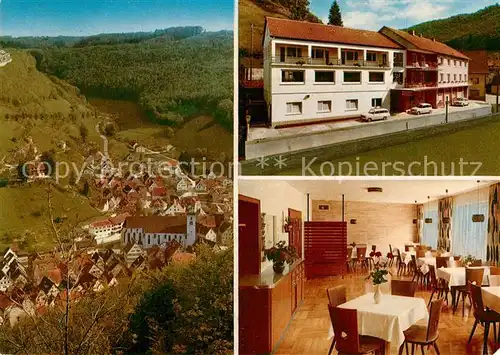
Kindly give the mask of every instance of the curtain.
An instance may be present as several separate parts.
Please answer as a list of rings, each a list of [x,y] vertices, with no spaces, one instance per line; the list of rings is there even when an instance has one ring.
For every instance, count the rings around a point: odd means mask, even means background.
[[[480,203],[472,202],[464,204],[455,204],[453,208],[453,215],[452,222],[453,226],[452,233],[452,249],[454,255],[460,255],[464,256],[469,254],[479,259],[485,260],[486,256],[487,230],[487,222],[472,222],[472,215],[479,213],[487,216],[488,208],[488,201],[481,201]]]
[[[436,248],[437,243],[438,239],[438,223],[437,221],[438,217],[438,213],[437,209],[433,209],[427,208],[424,212],[424,219],[428,218],[432,218],[432,223],[423,223],[421,244],[425,245],[429,245],[433,248]]]
[[[438,228],[439,232],[439,237],[437,245],[437,249],[442,250],[449,252],[451,249],[451,239],[452,219],[452,215],[453,197],[447,197],[439,200],[438,214],[439,226]],[[443,218],[449,218],[449,223],[443,223]]]
[[[416,232],[416,238],[415,242],[420,244],[423,238],[424,215],[424,209],[422,204],[420,204],[416,206],[417,212],[416,210],[417,215]]]
[[[500,235],[499,231],[500,227],[499,225],[500,221],[500,206],[499,195],[500,185],[499,183],[490,186],[489,194],[488,217],[488,234],[487,257],[486,255],[487,261],[492,261],[495,265],[499,265],[499,247],[500,241],[499,239]]]

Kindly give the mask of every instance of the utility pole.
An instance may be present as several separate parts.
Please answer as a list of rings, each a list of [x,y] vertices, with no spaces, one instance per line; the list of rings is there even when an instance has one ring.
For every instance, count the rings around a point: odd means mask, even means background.
[[[448,113],[449,99],[447,95],[446,97],[446,109],[445,118],[445,122],[448,123]]]
[[[252,22],[251,27],[251,50],[250,54],[251,58],[250,59],[250,76],[249,80],[253,80],[253,58],[254,54],[253,47],[253,35],[254,25]]]

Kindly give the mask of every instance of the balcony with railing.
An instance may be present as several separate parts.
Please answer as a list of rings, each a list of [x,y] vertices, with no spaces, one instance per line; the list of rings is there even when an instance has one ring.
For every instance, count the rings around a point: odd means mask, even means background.
[[[336,66],[372,68],[390,68],[390,63],[381,61],[350,60],[344,60],[337,58],[322,58],[300,57],[288,57],[284,58],[280,57],[271,58],[273,64],[294,65],[301,66],[305,65],[320,66]]]
[[[405,80],[404,85],[405,88],[419,89],[433,88],[437,88],[437,82],[435,81],[427,81],[409,80]]]
[[[417,62],[412,62],[407,64],[407,68],[410,69],[432,70],[438,70],[438,63],[436,62],[416,61]]]

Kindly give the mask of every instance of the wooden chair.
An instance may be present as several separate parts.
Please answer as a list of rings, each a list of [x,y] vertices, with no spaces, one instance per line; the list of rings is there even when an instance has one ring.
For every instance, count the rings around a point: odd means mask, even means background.
[[[427,327],[418,325],[412,325],[411,327],[404,331],[405,341],[401,346],[399,350],[399,355],[403,354],[403,344],[412,344],[412,354],[414,354],[415,347],[421,346],[422,355],[425,355],[425,346],[433,346],[437,354],[440,355],[439,349],[437,345],[437,341],[439,336],[438,328],[440,315],[443,302],[442,298],[431,302],[430,311],[430,315]],[[408,355],[408,348],[406,348],[407,352]]]
[[[389,244],[389,251],[387,255],[389,266],[390,267],[392,267],[395,257],[393,253],[393,250],[391,244]]]
[[[476,260],[473,262],[472,262],[471,266],[475,267],[479,267],[482,266],[482,259],[478,259]]]
[[[448,305],[448,294],[450,291],[448,285],[443,281],[445,280],[438,280],[436,276],[435,268],[433,265],[429,265],[430,285],[432,290],[428,305],[429,308],[435,292],[437,294],[438,298],[441,298],[444,293],[446,302]]]
[[[407,270],[407,266],[402,259],[400,250],[398,248],[397,253],[397,257],[396,255],[398,268],[397,274],[399,275],[402,274],[406,274]]]
[[[481,286],[483,281],[484,272],[484,268],[465,268],[466,276],[466,286],[460,286],[456,288],[456,292],[458,293],[458,297],[454,303],[454,307],[453,314],[458,307],[458,303],[460,299],[460,296],[462,296],[462,316],[464,316],[465,302],[465,298],[468,297],[472,305],[471,297],[469,291],[469,286],[468,288],[469,283],[474,284]]]
[[[345,303],[346,301],[346,286],[344,285],[338,285],[327,289],[327,294],[329,301],[329,305],[333,307],[337,307],[341,304]],[[335,345],[335,337],[334,337],[329,352],[330,355]]]
[[[426,250],[422,249],[417,249],[416,253],[416,257],[418,258],[425,257]]]
[[[468,340],[468,343],[470,343],[474,334],[477,324],[480,323],[484,325],[483,354],[488,354],[487,344],[488,340],[489,327],[493,322],[495,341],[496,339],[496,323],[500,321],[500,315],[496,312],[490,310],[486,310],[483,304],[481,287],[477,285],[469,284],[470,295],[472,300],[473,312],[475,321]]]
[[[414,297],[417,285],[415,282],[411,281],[395,280],[391,280],[391,294],[394,295],[410,297]]]
[[[500,275],[488,275],[489,286],[500,286]]]
[[[490,268],[490,275],[500,275],[500,267],[492,266]]]
[[[421,282],[423,286],[424,282],[425,276],[422,272],[418,266],[415,255],[411,255],[412,260],[411,263],[411,267],[414,273],[412,281],[415,281],[416,278],[417,285],[420,281]]]
[[[366,256],[367,247],[365,246],[363,247],[357,247],[357,257],[355,262],[360,265],[361,268],[366,267],[364,268],[368,268],[368,262]]]
[[[440,257],[436,257],[436,269],[438,269],[442,267],[444,267],[446,268],[448,264],[446,263],[449,261],[449,257],[442,257],[438,256]]]
[[[334,339],[336,346],[339,355],[355,355],[375,353],[376,354],[384,354],[385,350],[385,343],[383,340],[367,336],[360,336],[358,332],[357,310],[353,309],[346,309],[335,307],[328,305],[332,325],[334,329]]]

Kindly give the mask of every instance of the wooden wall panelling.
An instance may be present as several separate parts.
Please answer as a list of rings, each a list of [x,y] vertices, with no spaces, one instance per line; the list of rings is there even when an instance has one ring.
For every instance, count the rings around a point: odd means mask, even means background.
[[[239,263],[239,276],[252,275],[258,275],[261,271],[261,250],[262,246],[261,233],[261,224],[260,201],[256,199],[241,195],[239,195],[238,209],[239,217],[238,251]]]

